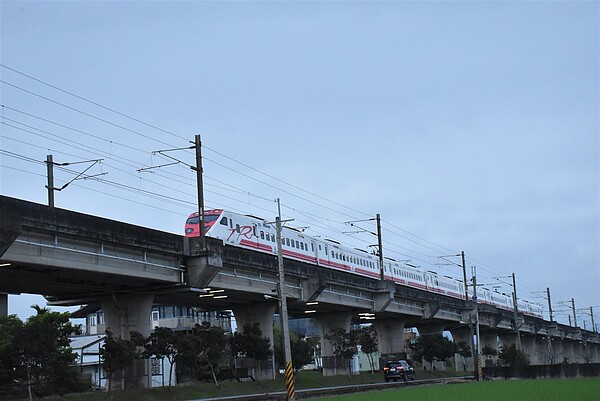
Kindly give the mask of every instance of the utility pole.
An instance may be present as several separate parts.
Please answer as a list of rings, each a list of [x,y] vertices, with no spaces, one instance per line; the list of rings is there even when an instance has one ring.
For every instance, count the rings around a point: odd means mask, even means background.
[[[379,213],[376,215],[377,227],[378,245],[378,249],[380,268],[380,279],[383,281],[385,278],[384,274],[383,255],[382,243],[381,224],[380,214]]]
[[[481,359],[481,343],[480,330],[478,309],[477,298],[477,287],[476,270],[475,266],[472,267],[473,279],[473,296],[472,298],[474,306],[475,312],[476,325],[477,353],[477,381],[483,381],[483,375]]]
[[[518,319],[517,292],[515,275],[516,274],[512,273],[513,291],[514,314],[515,327],[517,344],[517,349],[521,351],[522,350],[521,343],[520,331],[520,327],[518,323]]]
[[[592,332],[596,332],[596,328],[594,318],[593,309],[591,305],[590,307],[590,311],[592,327]]]
[[[547,292],[547,296],[549,312],[550,321],[553,321],[553,312],[551,302],[550,291],[549,287],[547,287],[546,292]]]
[[[465,295],[465,301],[468,301],[468,292],[467,277],[465,260],[465,256],[464,251],[461,251],[462,265],[463,275],[463,279]]]
[[[577,325],[577,321],[575,305],[574,298],[572,298],[571,301],[573,313],[574,327],[578,327]]]
[[[196,164],[197,182],[198,204],[199,228],[200,239],[204,239],[206,228],[205,230],[204,208],[203,185],[203,170],[202,165],[201,142],[201,138],[198,133],[195,137]]]
[[[54,165],[53,161],[53,157],[50,153],[46,158],[47,170],[47,184],[46,188],[48,189],[48,205],[50,208],[54,208],[54,186],[53,165]]]
[[[291,349],[289,327],[287,305],[285,290],[285,282],[282,249],[281,216],[280,203],[279,198],[277,198],[278,212],[278,216],[276,219],[277,243],[278,251],[277,250],[278,262],[278,278],[279,278],[277,286],[279,303],[283,342],[284,346],[285,368],[285,376],[287,396],[287,401],[295,401],[295,390],[294,375],[292,363]]]

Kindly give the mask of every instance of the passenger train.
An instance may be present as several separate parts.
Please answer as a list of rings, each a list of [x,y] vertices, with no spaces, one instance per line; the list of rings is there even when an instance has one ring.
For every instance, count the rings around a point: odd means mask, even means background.
[[[363,250],[346,247],[334,240],[309,237],[297,229],[283,226],[282,231],[282,255],[286,258],[376,279],[380,279],[379,257]],[[275,224],[251,215],[244,215],[220,209],[213,209],[204,212],[206,236],[220,239],[227,245],[235,246],[275,255],[277,251]],[[384,278],[397,284],[454,298],[465,299],[465,291],[463,282],[431,271],[425,271],[399,263],[387,257],[384,261]],[[478,290],[478,302],[495,306],[501,309],[513,311],[513,297],[483,288]],[[542,310],[539,305],[526,301],[519,300],[517,304],[519,312],[542,319]],[[189,216],[185,225],[185,235],[189,237],[199,236],[199,219],[197,211]]]

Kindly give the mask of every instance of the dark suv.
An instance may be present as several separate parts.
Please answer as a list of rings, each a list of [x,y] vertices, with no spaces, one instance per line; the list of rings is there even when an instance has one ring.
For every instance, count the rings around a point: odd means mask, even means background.
[[[385,364],[383,369],[384,373],[384,378],[387,383],[391,380],[396,381],[400,379],[404,381],[417,379],[413,368],[409,365],[407,361],[403,360],[399,360],[395,361],[389,361]]]

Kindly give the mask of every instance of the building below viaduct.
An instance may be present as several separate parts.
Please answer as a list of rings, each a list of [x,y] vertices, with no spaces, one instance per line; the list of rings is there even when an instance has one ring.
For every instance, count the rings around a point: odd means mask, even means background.
[[[277,260],[274,256],[225,245],[214,238],[191,238],[7,197],[0,195],[0,293],[0,313],[7,313],[7,293],[31,293],[44,295],[51,305],[76,305],[99,304],[104,312],[106,328],[125,339],[133,329],[148,336],[151,332],[151,311],[154,304],[196,307],[207,311],[232,310],[239,328],[246,323],[259,323],[264,335],[272,340],[273,317],[277,310]],[[404,328],[416,327],[421,335],[450,331],[454,340],[471,343],[474,314],[473,302],[449,298],[379,280],[372,279],[285,259],[285,293],[291,318],[308,317],[314,319],[322,334],[338,327],[348,330],[352,323],[372,323],[378,334],[380,356],[384,358],[404,353]],[[479,307],[481,345],[497,351],[499,344],[503,346],[516,343],[519,334],[523,351],[529,355],[532,364],[575,363],[600,363],[600,337],[598,333],[520,314],[515,322],[513,313],[484,305]],[[334,355],[332,346],[323,338],[321,351],[326,360]],[[345,374],[344,370],[326,362],[323,374]],[[147,374],[148,364],[141,364],[132,370],[132,377]],[[267,368],[257,374],[265,378],[274,377],[271,369]],[[144,384],[131,379],[129,385],[133,387]]]

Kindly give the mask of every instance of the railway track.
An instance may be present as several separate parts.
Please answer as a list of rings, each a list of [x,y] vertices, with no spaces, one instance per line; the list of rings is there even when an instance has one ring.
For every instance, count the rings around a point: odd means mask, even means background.
[[[361,392],[399,388],[410,386],[415,386],[435,384],[458,383],[474,380],[473,376],[464,376],[462,377],[455,377],[417,380],[404,382],[397,382],[349,385],[312,389],[296,390],[296,399],[304,399]],[[286,391],[280,392],[275,392],[211,398],[205,398],[190,400],[187,401],[286,401]]]

